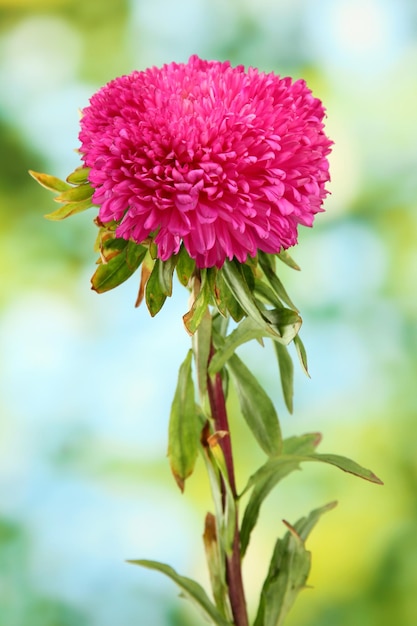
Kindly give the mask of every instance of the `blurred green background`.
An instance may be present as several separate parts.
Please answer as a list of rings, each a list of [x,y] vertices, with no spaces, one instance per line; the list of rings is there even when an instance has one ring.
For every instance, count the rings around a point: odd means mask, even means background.
[[[285,436],[320,430],[325,437],[320,450],[349,455],[379,475],[386,484],[381,488],[326,467],[308,467],[283,482],[266,505],[248,554],[245,575],[252,613],[276,535],[283,534],[282,518],[292,522],[312,509],[336,498],[340,505],[322,520],[307,543],[314,557],[309,589],[302,593],[288,620],[288,626],[415,626],[417,622],[417,297],[417,4],[409,0],[0,0],[0,265],[1,269],[0,312],[0,626],[195,626],[202,621],[163,577],[125,564],[125,558],[151,558],[168,562],[182,573],[207,583],[202,544],[203,516],[211,504],[201,464],[181,497],[170,475],[166,455],[167,423],[178,367],[190,343],[180,321],[189,295],[177,284],[174,296],[157,318],[151,321],[145,309],[135,310],[137,277],[111,293],[99,297],[88,289],[95,262],[93,214],[88,212],[59,225],[41,217],[53,208],[52,196],[26,175],[29,168],[64,177],[77,166],[78,111],[98,87],[118,75],[175,60],[184,61],[193,53],[305,79],[328,109],[327,129],[334,142],[331,194],[312,232],[304,230],[294,255],[303,272],[283,272],[282,278],[305,319],[302,335],[308,351],[312,380],[297,374],[294,416],[287,415],[280,398],[276,365],[270,348],[245,348],[241,353],[257,372],[279,408]],[[232,421],[240,487],[261,460],[237,414]]]

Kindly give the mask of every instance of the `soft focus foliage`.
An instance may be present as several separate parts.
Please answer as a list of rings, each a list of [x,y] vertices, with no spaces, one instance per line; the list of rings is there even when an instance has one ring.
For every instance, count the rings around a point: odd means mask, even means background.
[[[77,166],[78,109],[85,107],[92,92],[115,76],[172,61],[185,62],[191,54],[259,67],[260,71],[303,77],[327,108],[326,128],[335,143],[331,157],[332,193],[313,232],[304,232],[293,255],[303,270],[299,273],[282,270],[282,278],[301,310],[311,381],[295,372],[294,414],[289,417],[280,396],[275,355],[262,347],[238,352],[255,369],[277,404],[285,436],[318,429],[324,433],[323,449],[350,456],[372,468],[387,484],[380,489],[314,464],[295,474],[272,495],[248,551],[245,575],[255,599],[266,571],[272,538],[283,533],[282,518],[292,523],[309,510],[338,498],[339,506],[324,517],[306,545],[313,552],[312,589],[303,593],[288,619],[288,626],[416,625],[417,611],[416,411],[417,349],[415,279],[417,271],[416,154],[417,137],[416,10],[413,0],[270,1],[146,0],[1,1],[0,93],[1,170],[0,187],[2,280],[0,330],[1,420],[0,625],[125,626],[138,622],[167,626],[197,624],[185,605],[180,608],[170,583],[124,563],[125,558],[157,558],[206,582],[202,553],[194,551],[204,529],[198,526],[207,506],[208,490],[198,465],[182,498],[172,484],[166,453],[168,415],[178,368],[189,346],[180,316],[187,310],[186,291],[176,281],[173,297],[156,319],[150,320],[145,309],[134,310],[138,284],[133,278],[115,292],[98,296],[87,289],[95,260],[93,211],[75,216],[63,226],[42,219],[52,204],[26,173],[29,168],[63,177]],[[241,422],[234,421],[240,489],[261,460]]]

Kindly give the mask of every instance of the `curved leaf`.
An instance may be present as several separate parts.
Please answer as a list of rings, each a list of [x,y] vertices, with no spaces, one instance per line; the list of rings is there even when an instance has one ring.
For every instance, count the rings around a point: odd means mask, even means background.
[[[275,456],[280,453],[282,445],[281,432],[277,413],[271,400],[257,380],[240,359],[236,355],[232,355],[228,360],[227,365],[234,382],[243,416],[257,441],[263,450],[269,455]]]
[[[216,607],[211,601],[202,587],[195,581],[189,578],[180,575],[172,568],[165,564],[154,561],[140,559],[142,560],[129,560],[128,562],[132,564],[137,565],[163,573],[176,583],[184,593],[184,595],[196,605],[207,619],[217,626],[232,626],[232,624],[224,618]]]
[[[136,244],[136,243],[129,241],[122,251],[107,262],[99,265],[91,280],[92,285],[92,289],[98,293],[103,293],[116,287],[129,278],[141,264],[146,254],[147,248]]]
[[[194,386],[191,372],[192,350],[189,350],[186,358],[180,367],[177,385],[171,409],[169,425],[169,435],[168,454],[173,475],[182,492],[186,478],[192,474],[198,453],[199,441],[199,420],[196,412]]]
[[[293,526],[284,521],[288,531],[283,539],[278,539],[271,560],[269,570],[262,589],[258,612],[253,626],[281,626],[285,618],[292,606],[299,592],[305,588],[311,565],[311,553],[305,549],[304,541],[322,514],[334,508],[337,503],[333,502],[311,512],[306,518],[302,518]]]

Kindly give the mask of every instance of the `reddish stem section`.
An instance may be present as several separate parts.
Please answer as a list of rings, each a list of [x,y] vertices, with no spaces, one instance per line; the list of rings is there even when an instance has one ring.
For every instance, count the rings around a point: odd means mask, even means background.
[[[228,435],[220,439],[220,444],[224,454],[229,481],[235,500],[237,500],[237,498],[231,440],[225,399],[221,374],[217,373],[212,379],[209,375],[207,380],[209,398],[212,416],[216,431],[227,431]],[[238,515],[237,505],[236,508],[236,521],[232,555],[226,557],[226,570],[229,595],[235,626],[248,626],[248,619],[243,584],[241,567],[240,546]],[[225,492],[223,483],[222,482],[223,504]]]

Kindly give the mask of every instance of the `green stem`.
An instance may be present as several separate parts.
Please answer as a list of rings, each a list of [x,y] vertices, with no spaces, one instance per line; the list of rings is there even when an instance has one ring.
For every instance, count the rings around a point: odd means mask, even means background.
[[[212,417],[213,418],[216,431],[227,431],[228,435],[220,439],[220,444],[222,448],[225,459],[229,482],[236,504],[236,511],[235,530],[232,553],[226,556],[226,572],[229,597],[233,615],[235,626],[248,626],[248,620],[242,576],[241,563],[239,527],[237,497],[232,449],[228,419],[222,378],[220,373],[216,373],[213,377],[207,376],[207,387]],[[223,506],[225,502],[225,490],[223,482],[222,484]],[[214,353],[213,347],[210,356]]]

